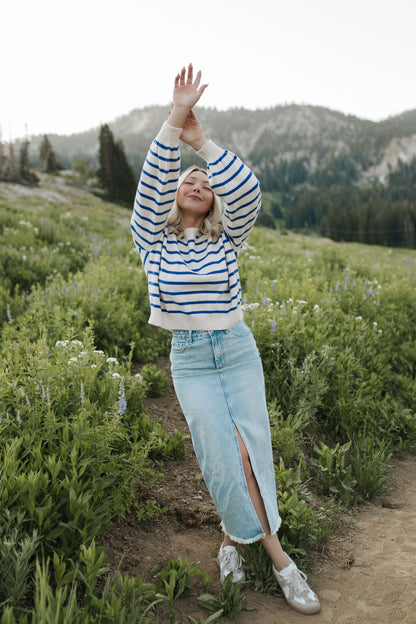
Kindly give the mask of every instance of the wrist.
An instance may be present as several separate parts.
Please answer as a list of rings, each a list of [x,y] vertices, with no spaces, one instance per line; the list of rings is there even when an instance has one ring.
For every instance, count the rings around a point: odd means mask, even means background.
[[[205,144],[208,140],[205,136],[206,135],[202,135],[202,137],[191,142],[189,144],[192,148],[194,151],[198,152]]]
[[[174,105],[170,112],[169,117],[169,124],[175,127],[182,128],[189,113],[191,109],[190,107],[181,105]]]

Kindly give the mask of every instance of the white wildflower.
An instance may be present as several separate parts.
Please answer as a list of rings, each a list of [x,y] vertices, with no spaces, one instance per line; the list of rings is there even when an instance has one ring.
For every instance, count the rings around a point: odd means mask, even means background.
[[[112,377],[115,378],[119,378],[122,376],[119,373],[115,372],[113,374],[112,372]]]
[[[106,360],[106,363],[113,364],[118,364],[118,362],[116,358],[112,357],[108,357]]]

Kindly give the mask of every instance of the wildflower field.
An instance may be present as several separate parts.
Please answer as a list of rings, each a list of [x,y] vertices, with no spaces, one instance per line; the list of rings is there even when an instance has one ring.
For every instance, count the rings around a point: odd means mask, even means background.
[[[168,434],[159,423],[151,423],[143,407],[144,397],[165,391],[165,381],[154,363],[169,351],[169,334],[148,326],[147,283],[129,233],[130,212],[66,184],[62,178],[44,177],[38,189],[0,184],[0,317],[1,325],[0,396],[0,624],[80,622],[175,622],[175,601],[196,587],[191,581],[201,576],[204,593],[199,601],[217,611],[201,623],[238,613],[242,599],[235,587],[226,587],[218,598],[206,594],[209,581],[193,562],[170,560],[151,584],[119,573],[112,577],[106,573],[105,551],[96,544],[96,536],[115,520],[134,512],[138,522],[162,511],[149,502],[136,503],[136,489],[153,478],[150,458],[165,464],[184,455],[183,433]],[[279,508],[282,518],[281,539],[287,551],[300,561],[318,548],[334,529],[341,510],[377,496],[389,485],[389,462],[394,454],[404,453],[416,438],[416,251],[348,244],[255,228],[239,258],[245,320],[254,332],[263,363],[272,429]],[[247,548],[246,562],[262,592],[271,584],[271,569],[257,545]]]

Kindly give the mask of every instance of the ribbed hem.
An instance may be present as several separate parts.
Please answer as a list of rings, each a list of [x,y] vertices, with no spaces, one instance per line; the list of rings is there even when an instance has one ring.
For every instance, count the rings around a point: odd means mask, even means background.
[[[220,525],[223,532],[233,541],[239,544],[251,544],[261,540],[267,535],[264,532],[260,533],[253,538],[248,538],[246,539],[237,537],[228,533],[225,529],[223,522],[221,521]],[[271,535],[276,535],[281,525],[281,521],[280,517],[277,526],[275,530],[271,532]]]
[[[176,147],[179,143],[179,137],[182,131],[182,128],[176,128],[169,125],[168,121],[165,121],[156,137],[156,140],[170,147]]]
[[[217,145],[211,140],[207,140],[206,142],[196,153],[208,163],[208,164],[214,162],[224,154],[224,150]]]
[[[240,306],[237,309],[227,314],[226,313],[210,314],[206,316],[198,315],[189,315],[185,316],[167,313],[158,309],[152,308],[149,323],[170,331],[175,330],[190,330],[209,331],[230,329],[232,327],[243,319],[243,314]]]

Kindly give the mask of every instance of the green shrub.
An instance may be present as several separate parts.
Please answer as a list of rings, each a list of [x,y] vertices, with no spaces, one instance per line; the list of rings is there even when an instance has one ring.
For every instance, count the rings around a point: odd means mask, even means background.
[[[389,462],[392,456],[389,444],[383,440],[378,441],[366,436],[362,438],[355,437],[351,450],[351,460],[352,472],[357,483],[357,488],[359,492],[364,499],[370,500],[385,492],[388,487],[388,476]]]
[[[151,364],[146,364],[141,370],[141,374],[146,390],[146,395],[150,397],[159,397],[169,391],[169,384],[164,372],[155,365]]]
[[[47,555],[57,551],[68,557],[79,545],[87,542],[106,526],[113,515],[123,516],[130,507],[135,493],[136,484],[145,478],[149,451],[154,449],[158,457],[177,456],[183,452],[183,439],[179,431],[170,437],[159,424],[151,425],[144,413],[141,401],[143,384],[140,378],[129,376],[129,362],[121,363],[114,357],[106,358],[104,352],[94,348],[92,330],[86,329],[80,339],[60,340],[50,347],[44,338],[33,343],[25,338],[24,331],[19,334],[19,342],[13,340],[3,347],[3,367],[0,373],[0,398],[4,410],[0,425],[0,499],[2,508],[16,509],[24,511],[26,533],[38,532],[43,553]]]
[[[311,457],[310,461],[316,472],[316,488],[318,492],[328,497],[332,497],[336,500],[346,505],[351,501],[354,495],[354,491],[355,481],[352,477],[352,465],[345,466],[346,456],[351,446],[351,441],[341,446],[338,442],[333,449],[330,448],[323,442],[313,448],[317,457]]]
[[[222,617],[226,617],[231,619],[235,619],[242,609],[245,596],[241,590],[241,583],[233,583],[232,574],[228,574],[219,593],[218,598],[208,593],[201,594],[198,598],[198,603],[205,608],[215,612],[206,622],[214,621]]]
[[[269,405],[269,413],[271,429],[271,439],[273,449],[278,458],[282,460],[285,465],[289,465],[296,460],[301,460],[304,456],[302,448],[304,437],[303,430],[307,427],[309,423],[305,421],[301,414],[295,415],[290,415],[285,419],[275,402]]]
[[[315,549],[327,539],[334,524],[334,519],[331,513],[334,507],[333,502],[329,500],[323,507],[315,504],[302,479],[300,463],[295,471],[292,467],[287,470],[281,460],[279,467],[276,471],[276,478],[279,485],[277,492],[277,500],[279,512],[281,519],[281,526],[279,530],[279,537],[283,548],[289,555],[293,554],[301,559],[305,557],[308,551]]]
[[[28,588],[30,573],[34,564],[34,557],[39,545],[39,539],[36,529],[31,534],[27,534],[24,527],[25,523],[25,518],[23,513],[14,509],[10,510],[4,507],[0,517],[0,605],[16,606],[25,598]]]

